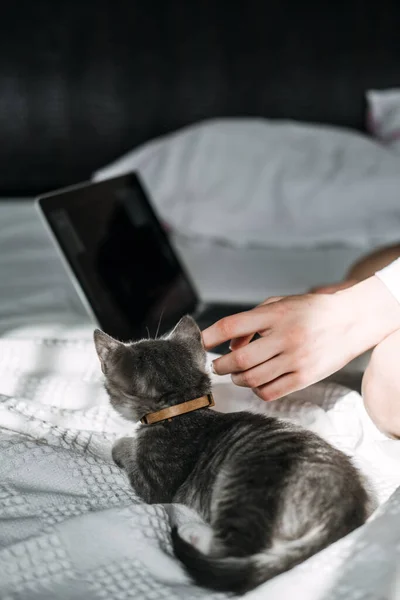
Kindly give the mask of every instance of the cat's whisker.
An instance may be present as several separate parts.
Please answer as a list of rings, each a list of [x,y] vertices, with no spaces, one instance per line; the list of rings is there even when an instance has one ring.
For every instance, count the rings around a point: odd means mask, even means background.
[[[160,316],[157,329],[155,337],[156,340],[159,332],[159,331],[164,311],[164,308],[163,308],[161,313]]]
[[[150,332],[148,326],[146,326],[146,328],[148,335],[148,339],[150,339],[151,335],[150,337]]]

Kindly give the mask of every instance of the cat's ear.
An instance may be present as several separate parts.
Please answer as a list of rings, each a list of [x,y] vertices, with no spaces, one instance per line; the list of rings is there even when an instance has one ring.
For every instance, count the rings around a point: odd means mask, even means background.
[[[103,373],[107,373],[106,372],[107,361],[111,353],[117,349],[122,343],[116,340],[107,334],[97,328],[94,332],[94,340],[95,346],[98,356],[100,360],[101,366]]]
[[[172,339],[178,339],[194,343],[199,344],[203,347],[201,332],[198,326],[192,317],[187,315],[182,317],[171,333],[169,337]]]

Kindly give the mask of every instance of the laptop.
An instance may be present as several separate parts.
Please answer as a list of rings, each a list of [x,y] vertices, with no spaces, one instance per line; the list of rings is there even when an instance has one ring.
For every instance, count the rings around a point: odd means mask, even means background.
[[[111,336],[123,341],[159,336],[170,331],[184,314],[191,314],[202,330],[223,317],[250,309],[251,305],[225,303],[208,305],[203,303],[188,272],[184,268],[169,239],[168,231],[158,217],[147,192],[138,174],[134,172],[99,182],[88,182],[52,192],[37,198],[36,204],[50,235],[57,247],[69,275],[92,321]],[[228,351],[228,342],[214,350],[223,354]]]

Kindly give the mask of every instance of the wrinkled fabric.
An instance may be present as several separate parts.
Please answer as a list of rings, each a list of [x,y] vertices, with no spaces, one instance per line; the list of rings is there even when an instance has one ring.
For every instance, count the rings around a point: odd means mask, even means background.
[[[183,529],[201,526],[199,518],[186,508],[172,505],[145,505],[137,498],[124,474],[111,460],[111,446],[120,435],[135,435],[135,426],[123,420],[109,406],[89,329],[78,338],[38,336],[33,339],[4,339],[0,340],[0,539],[0,598],[32,599],[83,599],[87,600],[221,598],[226,597],[196,587],[189,581],[171,551],[170,534],[171,523],[177,521]],[[379,499],[380,507],[374,518],[364,526],[294,569],[248,594],[248,598],[260,599],[287,598],[321,599],[377,598],[393,584],[400,545],[400,531],[397,525],[400,512],[400,496],[396,491],[400,478],[400,451],[398,443],[382,436],[368,419],[358,394],[339,385],[322,383],[273,403],[263,403],[248,390],[233,386],[228,377],[213,377],[217,411],[229,411],[246,408],[287,418],[311,428],[351,455],[368,478]]]

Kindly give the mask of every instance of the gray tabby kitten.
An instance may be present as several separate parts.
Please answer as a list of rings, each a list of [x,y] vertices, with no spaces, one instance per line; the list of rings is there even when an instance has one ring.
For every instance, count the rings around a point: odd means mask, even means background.
[[[125,470],[135,491],[147,503],[182,503],[194,509],[212,526],[213,534],[207,555],[181,538],[174,527],[172,534],[173,550],[197,584],[217,590],[243,593],[296,565],[363,524],[368,516],[368,496],[359,473],[346,456],[313,433],[275,418],[244,412],[224,414],[205,408],[152,425],[141,425],[135,438],[126,437],[117,441],[112,452],[115,463]],[[191,317],[184,317],[167,338],[124,344],[96,329],[94,337],[112,406],[125,418],[137,422],[146,414],[208,394],[211,390],[200,330]]]

